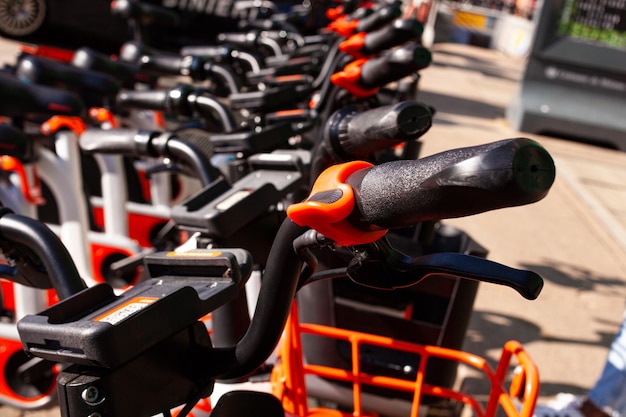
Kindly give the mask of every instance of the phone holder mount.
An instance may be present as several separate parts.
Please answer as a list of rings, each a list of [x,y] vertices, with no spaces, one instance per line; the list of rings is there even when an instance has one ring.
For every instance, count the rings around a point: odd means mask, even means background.
[[[184,252],[160,252],[146,256],[144,264],[150,278],[118,296],[107,283],[90,287],[36,315],[25,316],[18,324],[18,330],[26,351],[34,356],[70,365],[61,372],[57,381],[61,413],[65,416],[101,414],[121,416],[153,415],[211,394],[214,381],[198,368],[194,359],[212,347],[211,339],[205,325],[200,319],[235,297],[243,287],[252,270],[252,256],[243,249],[196,250]]]

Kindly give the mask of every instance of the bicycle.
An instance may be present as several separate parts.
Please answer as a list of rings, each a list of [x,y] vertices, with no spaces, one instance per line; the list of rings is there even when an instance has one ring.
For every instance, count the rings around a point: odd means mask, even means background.
[[[54,234],[37,229],[41,227],[20,218],[19,226],[11,222],[17,216],[8,213],[0,217],[0,234],[30,247],[31,251],[20,253],[20,246],[12,246],[18,273],[34,265],[21,259],[40,259],[49,275],[37,274],[28,284],[58,288],[62,301],[39,314],[25,317],[17,326],[27,352],[43,359],[72,364],[59,373],[59,397],[63,416],[99,413],[119,416],[164,413],[178,405],[188,403],[180,415],[187,413],[196,401],[209,395],[216,380],[240,379],[254,371],[272,353],[282,333],[297,289],[312,281],[347,275],[363,285],[383,289],[410,285],[435,271],[510,286],[529,300],[538,297],[543,281],[536,273],[512,269],[484,259],[461,254],[439,253],[415,258],[401,255],[384,238],[387,230],[434,218],[460,217],[494,209],[536,202],[546,195],[554,178],[554,166],[549,155],[536,142],[522,138],[446,152],[423,160],[390,162],[375,166],[361,161],[338,165],[324,172],[306,201],[291,206],[271,248],[257,305],[249,329],[236,345],[213,348],[204,325],[196,320],[234,296],[252,270],[252,259],[245,250],[221,248],[155,254],[145,259],[151,278],[117,297],[106,284],[85,288],[68,255]],[[259,392],[232,392],[214,406],[215,415],[231,415],[232,407],[252,413],[267,410],[284,413],[276,398]],[[310,250],[337,245],[351,249],[354,259],[347,267],[315,272],[315,258]],[[496,402],[501,401],[507,414],[518,415],[508,398],[524,390],[513,389],[509,395],[496,390],[487,409],[494,412]],[[531,415],[534,398],[523,403],[523,415]],[[531,367],[521,375],[535,382]],[[387,204],[390,196],[396,197],[400,204]],[[536,395],[536,389],[525,389],[528,396]],[[508,351],[520,351],[513,344]],[[497,372],[501,377],[505,366]]]

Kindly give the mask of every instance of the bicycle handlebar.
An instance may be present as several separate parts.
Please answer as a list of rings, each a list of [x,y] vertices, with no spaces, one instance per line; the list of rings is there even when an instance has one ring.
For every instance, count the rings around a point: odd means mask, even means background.
[[[400,8],[396,6],[391,5],[389,6],[383,7],[371,14],[359,20],[355,30],[358,32],[370,32],[378,29],[386,25],[395,19],[401,16],[402,12]]]
[[[235,128],[236,123],[229,108],[218,100],[204,88],[195,88],[190,85],[179,83],[174,87],[167,89],[121,91],[116,98],[117,105],[123,108],[133,108],[165,111],[174,115],[192,117],[195,113],[206,120],[217,121],[225,131],[231,131]]]
[[[542,199],[548,192],[555,178],[554,162],[548,152],[536,142],[526,138],[517,138],[484,145],[448,151],[414,161],[395,161],[353,174],[345,181],[355,188],[358,196],[357,205],[362,221],[375,227],[396,228],[427,221],[473,215],[485,211],[528,204]]]
[[[409,45],[395,50],[385,56],[367,61],[362,65],[359,83],[362,88],[369,89],[385,85],[396,80],[427,67],[430,63],[432,58],[429,50],[419,45]]]
[[[397,104],[373,108],[363,112],[347,115],[345,109],[337,114],[344,117],[336,117],[336,122],[329,120],[329,134],[335,137],[340,141],[342,149],[352,157],[357,158],[365,157],[374,152],[392,147],[400,143],[417,138],[426,132],[431,127],[432,115],[429,107],[410,101],[406,101]]]
[[[377,92],[379,88],[389,83],[410,75],[430,65],[432,57],[428,49],[416,44],[408,44],[380,57],[369,59],[359,59],[351,62],[342,70],[331,75],[330,81],[334,84],[347,90],[357,97],[368,97]]]
[[[123,91],[118,94],[116,100],[118,105],[129,108],[139,108],[149,110],[161,110],[168,109],[169,105],[168,104],[171,98],[170,90],[162,89],[152,90],[141,90]]]
[[[152,47],[146,46],[139,42],[133,41],[128,41],[123,44],[120,48],[120,52],[117,58],[121,61],[130,63],[135,64],[139,64],[140,59],[145,55],[156,55],[156,54],[177,56],[178,54],[160,51]]]
[[[88,129],[80,136],[79,145],[86,154],[94,153],[117,154],[142,157],[169,157],[183,162],[190,167],[203,185],[207,185],[220,175],[210,161],[212,151],[210,142],[206,141],[202,143],[192,143],[188,140],[184,140],[171,133],[138,131],[138,130],[120,128],[107,130],[95,129]]]
[[[358,245],[375,241],[385,234],[372,229],[413,225],[425,220],[469,215],[488,210],[531,203],[544,197],[552,184],[555,172],[552,158],[536,141],[521,138],[444,152],[422,160],[390,162],[375,166],[361,162],[334,166],[321,175],[307,201],[289,206],[287,213],[290,219],[283,223],[272,246],[258,303],[249,329],[235,347],[212,350],[206,357],[207,364],[221,364],[213,369],[220,378],[235,378],[253,371],[272,351],[281,333],[291,300],[295,294],[293,278],[299,276],[301,261],[287,247],[307,230],[303,226],[311,227],[338,244]],[[452,265],[447,257],[442,268],[461,277],[466,272],[473,278],[511,286],[528,298],[534,298],[540,289],[541,278],[535,274],[517,274],[514,269],[492,268],[489,274],[482,274],[473,266],[467,271],[462,267],[446,269]],[[348,223],[340,225],[343,233],[337,233],[329,224],[338,220]],[[491,272],[507,274],[501,281],[491,276]],[[437,266],[436,259],[430,258],[424,265]],[[357,237],[364,229],[370,241]],[[352,195],[352,200],[346,202],[344,197],[347,193]],[[314,240],[326,241],[315,234]],[[345,165],[354,167],[346,170]]]
[[[54,288],[60,299],[64,299],[86,288],[85,284],[81,279],[69,252],[54,233],[43,223],[30,218],[12,213],[4,207],[0,216],[0,234],[2,251],[7,256],[13,259],[17,273],[7,278],[25,285],[43,289]],[[6,242],[11,242],[7,246]]]
[[[180,53],[181,56],[189,55],[200,56],[213,60],[217,60],[219,62],[226,58],[230,58],[233,52],[233,48],[228,45],[192,45],[181,48]]]
[[[330,165],[351,160],[369,158],[376,152],[390,148],[401,143],[419,138],[432,126],[432,114],[428,107],[412,101],[405,101],[395,104],[378,107],[359,112],[352,106],[345,107],[332,114],[327,121],[323,137],[314,150],[312,157],[311,177],[314,181],[320,173]]]
[[[76,67],[88,70],[99,71],[112,76],[119,80],[126,88],[134,88],[135,83],[144,83],[152,85],[156,82],[152,77],[140,71],[137,65],[127,62],[113,60],[104,54],[87,47],[77,49],[72,59],[72,64]]]
[[[179,27],[182,21],[179,15],[175,12],[164,7],[140,1],[130,0],[116,0],[111,2],[111,11],[114,15],[118,15],[124,18],[140,19],[144,22],[148,22],[158,25],[173,27]]]
[[[152,140],[159,132],[142,132],[133,129],[117,128],[104,130],[95,128],[88,129],[80,136],[79,143],[81,148],[85,153],[90,154],[100,153],[105,154],[119,154],[131,156],[158,156],[150,150],[150,144]]]
[[[403,44],[421,35],[422,29],[420,25],[413,25],[411,19],[397,19],[392,24],[370,33],[363,32],[352,35],[338,45],[339,50],[356,58],[360,58],[373,55]]]
[[[179,52],[181,56],[185,56],[189,55],[206,58],[212,62],[230,66],[242,65],[247,69],[254,72],[258,72],[262,65],[263,59],[255,52],[235,49],[229,45],[223,45],[213,46],[209,45],[207,46],[187,46],[182,48]]]
[[[489,144],[452,150],[416,160],[393,161],[376,166],[360,161],[332,167],[324,172],[315,183],[308,199],[301,203],[290,206],[287,211],[289,217],[298,224],[314,228],[327,237],[342,245],[351,245],[369,243],[383,236],[387,229],[406,227],[426,221],[466,216],[500,208],[517,206],[532,203],[545,197],[555,178],[554,162],[548,152],[535,141],[523,138],[498,141]]]
[[[375,167],[362,162],[355,163],[350,173],[341,166],[334,166],[320,177],[322,182],[328,183],[329,170],[343,187],[323,188],[317,183],[309,202],[327,204],[335,215],[350,216],[355,206],[361,215],[359,226],[364,227],[364,221],[371,221],[371,216],[362,214],[364,210],[390,197],[392,205],[402,206],[409,200],[421,197],[424,190],[478,188],[489,190],[486,194],[477,193],[484,199],[495,199],[496,203],[479,205],[482,211],[509,205],[517,205],[535,201],[546,193],[554,176],[551,158],[536,142],[522,138],[445,152],[417,161],[408,161],[400,167],[390,162]],[[17,326],[30,352],[45,358],[71,358],[73,350],[94,342],[75,321],[76,316],[87,310],[80,320],[88,328],[97,327],[100,337],[110,330],[119,338],[106,339],[106,343],[116,344],[116,351],[124,353],[124,332],[116,329],[139,329],[143,320],[167,316],[168,312],[179,307],[181,299],[189,301],[194,306],[178,310],[176,326],[172,325],[171,334],[186,334],[181,332],[188,323],[195,323],[193,330],[205,326],[196,321],[208,312],[198,307],[222,305],[226,300],[222,292],[206,299],[210,282],[226,282],[222,259],[206,274],[214,281],[208,281],[197,269],[182,267],[179,289],[175,280],[168,280],[170,288],[160,300],[154,289],[167,276],[178,275],[178,271],[170,268],[172,253],[164,253],[154,269],[155,277],[133,288],[127,298],[111,297],[112,290],[97,298],[102,304],[95,312],[88,302],[90,294],[102,294],[101,287],[94,287],[69,300],[69,306],[54,306],[39,316],[23,318]],[[199,375],[204,383],[214,379],[234,379],[250,374],[269,357],[279,341],[301,278],[303,258],[314,269],[309,249],[327,246],[334,238],[298,224],[288,218],[282,224],[276,235],[269,254],[256,308],[247,332],[233,346],[213,347],[204,341],[187,340],[176,351],[192,356],[185,358],[186,363],[193,363],[193,375]],[[467,255],[442,256],[438,254],[401,261],[384,247],[385,239],[378,239],[368,246],[359,241],[357,254],[378,250],[384,256],[373,260],[386,264],[386,258],[392,257],[388,271],[404,272],[403,281],[397,281],[391,285],[411,285],[408,274],[413,270],[418,279],[435,272],[507,285],[517,290],[527,298],[535,298],[541,288],[542,279],[536,274],[499,266],[493,262],[473,257],[466,263]],[[165,351],[152,350],[151,345],[130,347],[134,356],[122,355],[118,361],[103,350],[104,358],[120,366],[97,374],[108,383],[115,383],[115,376],[132,372],[135,368],[124,364],[141,363],[146,354],[159,353],[153,369],[170,366],[172,340],[166,329],[153,337],[153,344],[162,339]],[[155,298],[154,303],[139,312],[120,318],[123,322],[113,326],[96,323],[92,316],[109,318],[117,309],[117,304],[125,305],[145,293]],[[460,208],[456,214],[465,215],[475,212],[472,199],[465,198],[450,202],[445,199],[431,199],[430,205],[418,205],[417,209],[436,211],[438,203],[445,214],[449,205],[469,205],[470,209]],[[411,210],[385,210],[387,217],[395,217],[395,223],[403,224],[421,219]],[[351,190],[354,186],[354,205],[333,205],[333,201],[320,202],[323,192],[329,198]],[[77,355],[77,364],[91,363],[103,356],[94,351],[94,358]],[[350,278],[363,276],[352,264],[343,270]],[[188,258],[193,266],[197,260],[192,253],[181,253],[177,264]],[[210,250],[197,255],[204,260],[220,254]],[[178,405],[164,399],[162,410]],[[50,270],[65,280],[68,273]],[[79,390],[72,393],[74,400],[81,402]],[[371,261],[369,257],[359,255],[354,258],[361,261]],[[35,247],[41,246],[41,240],[35,239],[30,242]],[[156,372],[154,376],[163,379],[170,375]],[[502,187],[514,189],[511,198]],[[381,193],[380,198],[370,198],[371,193]],[[412,195],[407,199],[402,195],[408,192]],[[381,192],[382,183],[388,191]],[[4,219],[0,219],[1,233]],[[46,337],[42,342],[42,328]],[[184,276],[191,280],[186,285]]]
[[[140,58],[140,68],[149,71],[154,71],[160,74],[167,75],[181,75],[181,73],[191,73],[195,67],[202,67],[206,61],[206,60],[199,58],[195,58],[192,56],[179,56],[162,54],[164,55],[145,55]]]
[[[365,32],[370,32],[384,26],[395,19],[401,16],[402,12],[400,8],[393,5],[388,5],[380,8],[376,10],[371,8],[358,8],[349,16],[345,15],[341,18],[339,18],[329,24],[330,29],[343,36],[350,36],[356,33]]]

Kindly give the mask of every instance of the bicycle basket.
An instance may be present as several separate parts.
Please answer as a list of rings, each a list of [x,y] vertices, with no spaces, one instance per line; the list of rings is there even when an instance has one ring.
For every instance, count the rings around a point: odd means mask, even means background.
[[[299,323],[295,302],[278,351],[278,359],[271,375],[273,392],[282,402],[286,413],[303,417],[373,416],[381,412],[372,410],[364,399],[366,388],[375,388],[400,391],[413,394],[407,416],[416,417],[423,415],[420,410],[424,397],[432,397],[449,400],[469,408],[476,417],[495,417],[497,412],[502,411],[509,417],[532,417],[539,389],[538,371],[535,364],[519,342],[511,340],[505,344],[495,372],[484,358],[467,352],[434,346],[410,343],[376,335],[312,324]],[[490,383],[490,391],[487,399],[480,401],[472,395],[453,389],[424,383],[424,376],[428,363],[433,358],[455,361],[480,371]],[[359,358],[360,349],[366,345],[396,350],[401,353],[408,352],[420,357],[415,380],[411,381],[392,377],[369,374],[362,371]],[[352,369],[348,370],[319,365],[303,363],[301,339],[302,333],[346,341],[350,344],[352,355]],[[350,386],[352,391],[351,410],[346,412],[324,407],[309,408],[306,381],[310,375]],[[507,379],[512,365],[516,371],[511,379]]]

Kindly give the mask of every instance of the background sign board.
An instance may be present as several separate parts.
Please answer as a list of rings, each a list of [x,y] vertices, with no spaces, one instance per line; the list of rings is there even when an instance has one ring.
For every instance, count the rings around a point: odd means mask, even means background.
[[[552,134],[600,144],[626,150],[626,0],[557,0],[544,2],[538,13],[534,38],[524,77],[521,83],[519,93],[508,109],[508,119],[516,129],[532,133]]]

